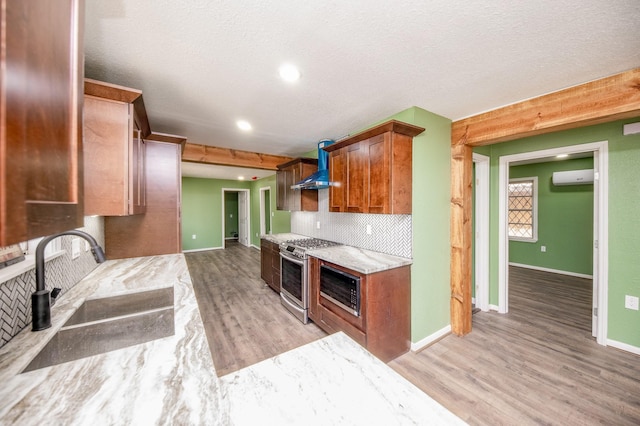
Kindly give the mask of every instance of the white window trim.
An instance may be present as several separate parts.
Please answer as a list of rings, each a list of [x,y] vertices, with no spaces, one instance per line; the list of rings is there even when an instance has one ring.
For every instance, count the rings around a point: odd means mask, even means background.
[[[508,239],[511,241],[516,241],[530,243],[536,243],[538,240],[538,176],[529,177],[517,178],[509,179],[509,184],[514,183],[526,181],[533,181],[533,206],[532,210],[533,222],[533,230],[531,238],[521,237],[513,237],[509,236]]]

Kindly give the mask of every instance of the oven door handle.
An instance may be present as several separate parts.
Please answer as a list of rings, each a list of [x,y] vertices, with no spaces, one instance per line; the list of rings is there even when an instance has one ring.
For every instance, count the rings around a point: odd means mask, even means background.
[[[281,251],[280,253],[280,257],[298,265],[303,266],[304,266],[304,261],[294,256],[288,254]]]

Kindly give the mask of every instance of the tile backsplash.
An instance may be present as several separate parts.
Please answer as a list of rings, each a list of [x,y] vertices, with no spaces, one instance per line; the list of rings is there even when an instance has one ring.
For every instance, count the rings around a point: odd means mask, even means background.
[[[353,213],[332,213],[328,211],[329,198],[329,189],[318,190],[318,212],[291,212],[291,232],[309,236],[333,241],[357,247],[393,255],[410,258],[412,257],[412,215],[404,215],[365,214]],[[369,225],[371,233],[366,233]],[[321,228],[316,227],[319,221]]]
[[[35,267],[25,272],[0,284],[0,348],[9,341],[23,329],[31,323],[31,295],[35,290]],[[61,288],[62,292],[59,297],[64,297],[64,293],[74,286],[90,272],[98,266],[91,252],[82,250],[80,256],[76,259],[72,259],[71,251],[73,236],[64,236],[59,238],[64,254],[48,261],[45,267],[46,286],[49,290],[55,287]],[[85,217],[84,227],[79,229],[92,235],[104,249],[104,222],[102,217]]]

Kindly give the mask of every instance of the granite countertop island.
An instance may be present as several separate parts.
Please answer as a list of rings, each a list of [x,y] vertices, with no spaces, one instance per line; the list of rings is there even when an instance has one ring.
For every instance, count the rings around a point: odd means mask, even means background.
[[[464,424],[459,419],[341,332],[220,378],[216,375],[187,267],[182,254],[109,261],[101,265],[62,297],[52,310],[53,326],[47,330],[36,333],[26,329],[0,349],[0,417],[2,424],[34,425],[39,424],[91,425],[99,424],[153,425],[157,424],[214,425],[294,424],[353,425],[389,424]],[[110,352],[19,374],[62,325],[86,299],[137,292],[174,286],[175,335]]]

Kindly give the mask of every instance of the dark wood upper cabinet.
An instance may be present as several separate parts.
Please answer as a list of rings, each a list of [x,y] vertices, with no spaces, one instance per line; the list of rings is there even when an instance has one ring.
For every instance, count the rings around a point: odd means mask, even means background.
[[[290,187],[308,176],[317,171],[317,159],[309,158],[298,158],[289,162],[279,165],[276,177],[276,206],[278,210],[299,211],[318,211],[318,191],[310,189],[295,190]]]
[[[3,36],[1,45],[0,142],[0,246],[7,245],[83,226],[82,104],[84,67],[83,60],[83,39],[84,3],[80,0],[61,0],[56,2],[2,1],[3,12],[0,18]]]
[[[329,194],[329,211],[334,212],[400,214],[412,214],[412,145],[413,137],[423,132],[423,128],[392,120],[323,148],[329,153],[329,171],[332,184]]]
[[[146,180],[145,176],[146,158],[146,149],[145,138],[150,133],[142,99],[142,92],[138,90],[87,79],[85,83],[84,128],[84,152],[85,172],[84,176],[85,196],[85,215],[124,216],[144,213],[146,209]]]
[[[175,136],[176,143],[161,142],[150,140],[146,141],[147,166],[145,172],[147,184],[146,198],[146,212],[141,214],[122,216],[105,216],[105,254],[110,259],[114,259],[180,253],[182,244],[181,231],[181,146],[179,141],[185,139],[179,136]]]

